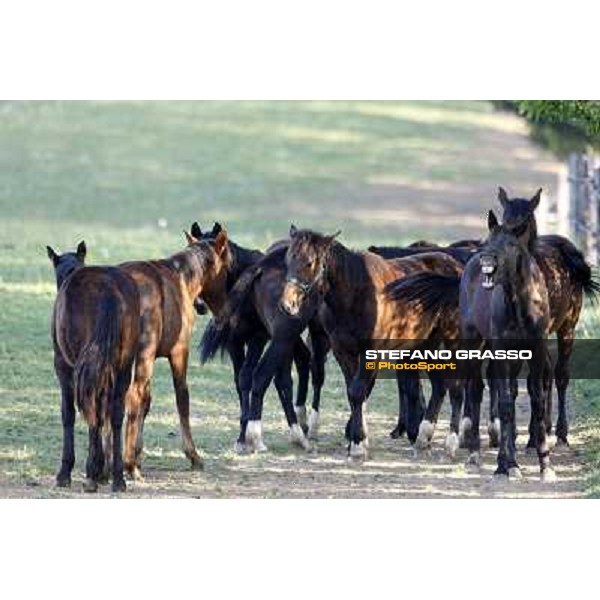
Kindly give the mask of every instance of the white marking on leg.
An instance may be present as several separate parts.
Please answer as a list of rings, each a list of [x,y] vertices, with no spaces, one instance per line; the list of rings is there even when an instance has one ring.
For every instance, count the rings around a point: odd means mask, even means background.
[[[460,423],[459,430],[459,444],[464,447],[465,441],[465,437],[467,433],[471,430],[472,426],[472,420],[468,417],[463,417]]]
[[[349,454],[350,458],[357,459],[361,459],[366,457],[366,448],[365,443],[361,442],[357,444],[351,441]]]
[[[246,430],[246,445],[249,452],[263,452],[268,450],[264,443],[262,437],[262,421],[257,420],[255,421],[249,421]]]
[[[317,439],[320,422],[320,415],[319,411],[312,409],[309,415],[308,422],[308,438],[312,440]]]
[[[446,438],[445,445],[446,451],[449,457],[454,458],[459,447],[459,438],[457,432],[450,432]]]
[[[306,406],[295,406],[295,411],[298,423],[302,428],[306,427],[307,423],[307,413]]]
[[[555,483],[557,480],[557,476],[555,470],[550,467],[545,467],[547,468],[543,470],[541,474],[541,481],[544,483]]]
[[[523,479],[523,476],[519,467],[511,467],[508,474],[509,480],[514,481],[519,481]]]
[[[311,451],[311,446],[306,437],[302,429],[298,423],[294,423],[290,428],[289,433],[290,439],[290,443],[298,445],[307,451]]]
[[[427,420],[423,420],[420,425],[419,428],[418,436],[415,442],[415,447],[421,450],[426,449],[430,444],[434,431],[434,424]]]

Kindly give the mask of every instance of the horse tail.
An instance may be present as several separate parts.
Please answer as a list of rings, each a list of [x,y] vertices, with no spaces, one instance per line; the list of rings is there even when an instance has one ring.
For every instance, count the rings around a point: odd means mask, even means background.
[[[260,266],[251,266],[244,271],[229,293],[225,304],[217,317],[211,319],[205,330],[198,348],[201,365],[213,359],[220,350],[222,356],[226,349],[229,338],[232,332],[239,324],[240,312],[253,288],[253,284],[263,271]]]
[[[423,313],[423,318],[435,320],[444,313],[451,312],[455,314],[459,304],[460,276],[454,275],[444,275],[428,271],[425,271],[402,278],[388,284],[385,288],[385,295],[391,300],[397,302],[418,303]]]
[[[107,420],[110,402],[115,383],[115,372],[114,363],[117,357],[120,338],[120,317],[117,299],[111,296],[106,296],[100,300],[92,337],[82,350],[74,366],[75,395],[78,408],[83,414],[88,424],[93,427],[101,424]]]
[[[588,298],[594,302],[598,301],[598,295],[600,292],[600,282],[590,266],[586,261],[582,252],[575,247],[569,240],[555,236],[557,246],[566,265],[572,279],[581,287]]]

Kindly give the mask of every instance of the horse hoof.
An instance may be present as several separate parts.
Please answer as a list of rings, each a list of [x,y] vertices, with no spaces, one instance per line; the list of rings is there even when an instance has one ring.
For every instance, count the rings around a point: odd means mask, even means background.
[[[64,488],[71,487],[71,479],[70,475],[62,475],[58,474],[56,482],[56,486],[60,488]]]
[[[445,448],[448,455],[451,459],[454,459],[457,451],[459,447],[459,438],[456,432],[450,432],[446,438],[445,444]]]
[[[261,452],[263,447],[266,448],[262,440],[262,422],[257,420],[255,421],[249,421],[247,425],[245,437],[246,441],[246,445],[249,452]]]
[[[519,467],[511,467],[510,469],[509,467],[508,477],[510,481],[519,481],[523,479],[523,476]]]
[[[489,445],[490,448],[497,448],[499,445],[500,436],[501,428],[500,421],[497,417],[488,425]]]
[[[307,411],[305,406],[295,406],[295,411],[298,423],[304,431],[307,427]]]
[[[102,485],[104,485],[108,484],[110,477],[108,473],[102,473],[98,480],[98,483]]]
[[[131,480],[139,482],[143,482],[144,480],[142,473],[140,469],[136,464],[133,468],[129,468],[127,469],[127,473]]]
[[[245,444],[242,442],[238,440],[237,439],[234,445],[234,452],[239,455],[243,455],[247,453],[248,451]]]
[[[126,484],[125,480],[122,478],[115,481],[113,481],[112,487],[112,491],[115,493],[125,492],[126,490]]]
[[[416,440],[415,441],[415,447],[420,450],[426,449],[430,444],[433,436],[434,430],[434,425],[429,421],[425,420],[421,422]]]
[[[190,462],[191,470],[196,471],[200,471],[204,470],[204,462],[202,458],[198,455],[195,456],[191,458],[190,457]]]
[[[481,465],[481,457],[479,452],[475,451],[470,453],[465,464],[468,467],[472,467],[479,468]]]
[[[551,467],[547,467],[547,468],[543,470],[540,477],[542,482],[545,483],[555,483],[557,480],[557,476],[555,472]]]
[[[556,436],[556,446],[567,447],[570,445],[566,436]]]
[[[349,448],[349,458],[355,460],[361,460],[366,458],[366,448],[363,442],[357,443],[351,441]]]
[[[546,440],[547,446],[549,450],[553,450],[557,445],[558,443],[558,439],[555,435],[551,434],[547,435]]]
[[[298,423],[291,425],[289,432],[290,440],[290,444],[299,446],[307,452],[311,450],[311,446],[306,438],[302,429]]]
[[[85,480],[84,487],[84,491],[87,493],[93,493],[97,492],[98,488],[98,485],[96,481],[89,478]]]
[[[309,440],[316,440],[318,436],[318,432],[320,423],[320,412],[313,409],[310,414],[308,420],[308,431],[307,435]]]
[[[504,484],[509,481],[508,480],[508,474],[503,472],[495,472],[492,477],[492,483],[499,484]]]
[[[399,439],[404,435],[406,431],[404,427],[399,425],[397,425],[390,433],[390,437],[393,439]]]

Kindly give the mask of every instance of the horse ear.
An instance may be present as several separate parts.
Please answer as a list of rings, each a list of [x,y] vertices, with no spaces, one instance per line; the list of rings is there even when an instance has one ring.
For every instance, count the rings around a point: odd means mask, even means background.
[[[533,212],[539,205],[541,198],[542,190],[543,192],[542,188],[539,188],[535,195],[531,198],[530,203],[530,211]]]
[[[227,249],[227,244],[228,240],[227,233],[225,229],[221,229],[221,230],[216,236],[214,245],[215,251],[218,256],[223,256]]]
[[[328,246],[332,244],[335,239],[341,234],[341,230],[338,230],[338,231],[331,235],[327,236],[325,236],[326,245]]]
[[[50,246],[46,246],[47,253],[48,257],[52,262],[55,266],[58,263],[59,257],[57,254]]]
[[[212,233],[212,235],[216,237],[223,229],[222,225],[218,222],[215,222],[213,226]]]
[[[491,232],[496,229],[499,225],[497,218],[492,209],[488,213],[487,222],[488,226],[488,230]]]
[[[87,252],[87,248],[85,243],[86,242],[82,240],[77,247],[76,256],[77,254],[77,259],[81,262],[83,262],[86,256]]]
[[[296,235],[298,231],[298,230],[294,224],[292,224],[290,225],[289,234],[290,238],[292,238],[293,239]]]
[[[498,199],[503,208],[506,208],[510,201],[508,197],[507,193],[503,187],[499,185],[498,192]]]
[[[193,236],[191,234],[184,230],[183,232],[186,238],[186,239],[188,246],[191,246],[195,244],[198,240]]]
[[[202,232],[198,222],[194,222],[191,227],[191,234],[194,238],[199,239],[202,237]]]

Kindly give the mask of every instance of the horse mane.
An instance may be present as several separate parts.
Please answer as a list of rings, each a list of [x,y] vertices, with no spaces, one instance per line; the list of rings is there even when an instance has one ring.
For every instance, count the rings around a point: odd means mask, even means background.
[[[333,242],[330,252],[334,267],[341,276],[349,285],[352,289],[359,289],[372,279],[374,275],[384,275],[388,267],[386,259],[374,254],[378,260],[370,262],[368,268],[365,258],[367,253],[350,249],[338,242]],[[327,271],[332,272],[331,267]]]
[[[245,248],[229,240],[229,244],[231,257],[231,261],[228,276],[228,288],[233,287],[235,282],[246,269],[260,260],[264,257],[264,254],[258,250]]]

